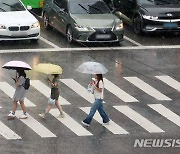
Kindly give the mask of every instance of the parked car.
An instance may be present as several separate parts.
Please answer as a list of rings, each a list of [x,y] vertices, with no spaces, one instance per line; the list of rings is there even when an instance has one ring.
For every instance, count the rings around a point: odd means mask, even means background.
[[[44,21],[44,25],[46,29],[50,29],[52,26],[66,36],[68,42],[76,41],[79,42],[119,42],[123,40],[124,30],[122,21],[111,12],[105,2],[101,0],[45,0],[44,6],[43,9],[43,14],[42,14]]]
[[[180,0],[112,0],[114,8],[115,8],[117,14],[117,11],[121,11],[118,14],[123,21],[133,26],[134,32],[138,34],[140,34],[143,32],[165,31],[180,31]]]
[[[28,39],[35,42],[37,41],[40,35],[40,26],[39,22],[24,6],[20,0],[0,0],[0,40],[23,40]]]

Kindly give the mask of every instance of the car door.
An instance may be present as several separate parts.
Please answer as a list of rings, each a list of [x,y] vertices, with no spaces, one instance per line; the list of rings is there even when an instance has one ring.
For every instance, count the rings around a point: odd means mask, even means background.
[[[118,0],[115,5],[117,10],[121,12],[122,13],[121,16],[122,20],[130,24],[132,24],[132,18],[134,14],[135,10],[137,6],[137,1],[135,0]]]
[[[67,21],[66,19],[68,15],[67,8],[67,0],[55,0],[53,1],[54,5],[53,9],[54,11],[54,16],[53,23],[55,28],[62,33],[65,34],[65,32]]]

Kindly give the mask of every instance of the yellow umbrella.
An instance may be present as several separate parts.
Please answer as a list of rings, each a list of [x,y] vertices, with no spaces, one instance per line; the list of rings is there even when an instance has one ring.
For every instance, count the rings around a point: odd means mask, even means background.
[[[40,63],[36,65],[33,70],[41,73],[48,74],[62,74],[62,69],[59,65],[55,65],[50,63]]]

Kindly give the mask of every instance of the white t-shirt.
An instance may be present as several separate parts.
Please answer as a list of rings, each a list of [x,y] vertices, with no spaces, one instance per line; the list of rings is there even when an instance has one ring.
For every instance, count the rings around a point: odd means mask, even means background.
[[[104,84],[102,80],[100,80],[99,83],[99,88],[102,88],[102,92],[100,92],[96,89],[94,87],[94,95],[95,99],[103,99],[104,97]],[[97,80],[96,79],[95,84],[97,84]]]

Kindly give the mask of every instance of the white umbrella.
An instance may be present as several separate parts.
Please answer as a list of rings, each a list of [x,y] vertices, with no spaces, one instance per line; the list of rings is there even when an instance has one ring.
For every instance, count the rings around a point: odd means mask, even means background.
[[[30,70],[32,69],[28,64],[22,61],[10,61],[6,63],[1,67],[7,69],[11,69],[18,70],[16,69]]]
[[[100,63],[96,62],[86,62],[82,64],[75,70],[81,73],[90,74],[106,74],[108,71],[105,66]]]

